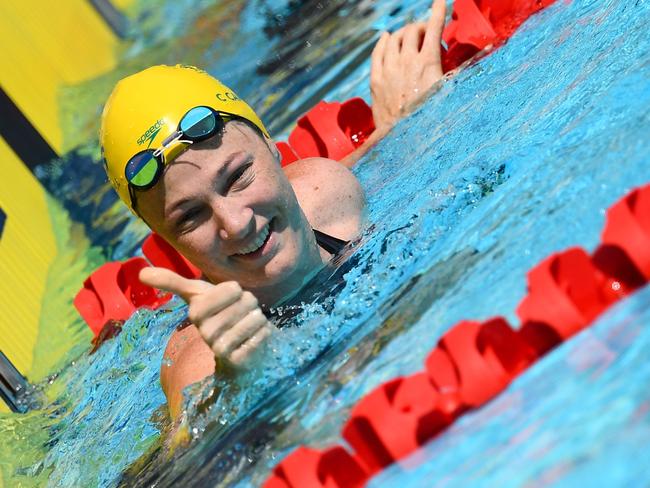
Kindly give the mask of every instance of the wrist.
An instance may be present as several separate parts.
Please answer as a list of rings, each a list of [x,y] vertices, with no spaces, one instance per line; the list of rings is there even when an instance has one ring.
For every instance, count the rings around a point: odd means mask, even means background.
[[[392,129],[396,123],[396,121],[390,122],[385,121],[376,125],[376,127],[372,134],[368,137],[367,141],[371,144],[375,144],[389,133]]]

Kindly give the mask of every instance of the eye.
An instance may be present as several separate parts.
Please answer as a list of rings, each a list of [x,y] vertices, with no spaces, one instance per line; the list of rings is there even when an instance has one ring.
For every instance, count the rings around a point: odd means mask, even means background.
[[[253,165],[252,161],[242,165],[233,172],[228,181],[228,191],[233,190],[235,191],[240,190],[248,186],[254,179],[255,173],[252,167]]]
[[[187,233],[197,227],[200,222],[202,210],[200,207],[192,207],[182,213],[176,220],[174,225],[178,233],[181,234]]]

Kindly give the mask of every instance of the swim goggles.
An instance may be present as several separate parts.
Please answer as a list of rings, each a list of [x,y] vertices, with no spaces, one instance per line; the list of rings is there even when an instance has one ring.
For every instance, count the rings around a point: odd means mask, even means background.
[[[189,110],[181,119],[175,132],[163,140],[161,146],[157,149],[146,149],[132,156],[125,167],[125,175],[130,187],[145,190],[155,185],[163,171],[165,164],[164,152],[172,145],[178,143],[190,144],[205,140],[222,131],[225,126],[224,116],[229,119],[235,116],[224,112],[219,112],[207,106],[198,106]]]

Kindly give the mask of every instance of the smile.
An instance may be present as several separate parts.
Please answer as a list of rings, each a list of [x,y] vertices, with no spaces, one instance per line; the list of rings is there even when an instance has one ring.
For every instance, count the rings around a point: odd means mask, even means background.
[[[267,223],[261,230],[259,236],[251,243],[240,252],[235,254],[237,256],[242,256],[253,253],[259,250],[265,243],[270,233],[270,224]]]

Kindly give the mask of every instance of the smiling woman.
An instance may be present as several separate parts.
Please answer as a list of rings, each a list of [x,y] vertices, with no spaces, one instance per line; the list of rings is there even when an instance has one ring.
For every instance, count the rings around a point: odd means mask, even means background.
[[[445,14],[445,1],[435,0],[430,22],[410,25],[392,35],[383,35],[374,52],[372,73],[373,111],[377,131],[343,164],[324,158],[302,159],[282,169],[279,152],[257,114],[231,90],[205,72],[192,67],[155,66],[120,81],[107,102],[102,119],[101,141],[109,180],[122,200],[154,230],[203,272],[202,280],[188,280],[164,268],[142,269],[140,279],[145,284],[175,293],[188,302],[191,326],[174,333],[168,345],[161,380],[174,417],[179,412],[183,388],[219,369],[238,370],[250,363],[250,358],[274,329],[263,312],[296,294],[345,242],[359,235],[365,202],[362,189],[348,167],[392,127],[410,104],[441,78],[440,41]],[[385,62],[404,67],[399,74],[384,68]]]

